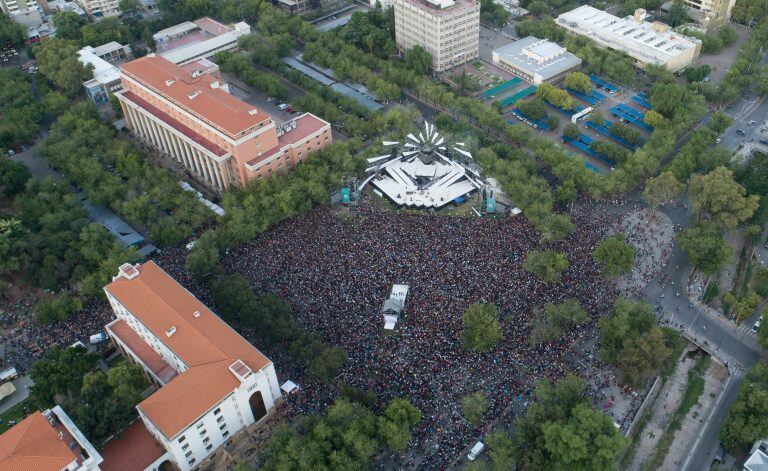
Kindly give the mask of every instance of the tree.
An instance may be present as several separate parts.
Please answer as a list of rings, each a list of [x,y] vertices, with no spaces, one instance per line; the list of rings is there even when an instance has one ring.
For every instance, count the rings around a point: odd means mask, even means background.
[[[756,440],[765,438],[768,434],[768,360],[762,359],[749,370],[740,388],[736,400],[731,407],[727,418],[720,432],[720,438],[724,447],[742,451],[748,450]]]
[[[750,218],[759,204],[759,197],[755,195],[746,196],[746,190],[733,179],[733,172],[725,167],[718,167],[706,175],[692,175],[689,184],[689,194],[694,207],[702,216],[710,219],[717,224],[720,224],[730,229],[734,228],[740,223]]]
[[[488,447],[488,455],[490,459],[490,467],[491,471],[506,471],[515,468],[517,461],[517,456],[513,441],[509,437],[505,430],[499,429],[487,435],[485,441]]]
[[[539,120],[543,119],[546,115],[546,106],[542,100],[538,98],[532,99],[518,104],[518,107],[523,114],[528,117],[534,120]]]
[[[523,469],[553,469],[557,470],[584,469],[614,469],[620,453],[626,442],[613,425],[613,420],[605,414],[590,408],[584,396],[584,382],[576,376],[570,375],[553,385],[546,381],[540,381],[535,388],[536,400],[516,422],[516,430],[519,449],[523,450]]]
[[[463,315],[464,331],[462,334],[462,343],[465,348],[481,351],[486,351],[491,349],[502,338],[503,334],[499,322],[497,309],[494,304],[487,304],[475,303],[468,307]]]
[[[605,119],[601,111],[599,110],[594,110],[596,111],[592,111],[589,115],[589,120],[595,124],[599,126],[601,126],[605,123]]]
[[[758,294],[751,290],[739,299],[734,308],[734,312],[737,322],[740,322],[753,314],[760,303],[762,299]]]
[[[424,48],[419,45],[416,45],[406,51],[405,58],[406,66],[418,75],[427,75],[432,63],[432,56]]]
[[[655,211],[660,204],[665,203],[670,203],[677,199],[682,193],[684,189],[684,185],[677,180],[672,172],[666,171],[655,177],[648,179],[642,195],[647,204]]]
[[[567,299],[560,303],[547,302],[543,309],[536,310],[532,324],[532,328],[529,339],[530,346],[535,346],[544,341],[550,341],[560,337],[565,329],[581,325],[588,321],[589,317],[585,309],[574,299]]]
[[[557,107],[566,110],[571,110],[575,108],[577,102],[566,91],[558,88],[548,82],[544,82],[537,88],[536,95],[540,99],[544,100]]]
[[[644,123],[654,128],[664,125],[668,121],[661,114],[653,110],[648,110],[645,115],[644,120],[643,118]]]
[[[421,419],[421,414],[418,408],[412,405],[407,399],[397,398],[389,402],[384,410],[383,415],[378,418],[379,424],[379,432],[383,441],[389,448],[397,453],[404,451],[407,447],[412,438],[411,434],[411,430]]]
[[[730,259],[732,255],[732,251],[723,239],[720,229],[712,222],[708,222],[704,221],[697,224],[684,230],[677,235],[676,239],[682,250],[688,255],[689,259],[693,265],[709,275],[717,273]]]
[[[567,74],[564,80],[565,86],[572,89],[586,93],[590,93],[593,87],[591,81],[587,75],[582,72],[575,71]]]
[[[568,123],[565,127],[563,131],[563,136],[568,138],[572,140],[577,140],[581,134],[581,132],[576,124],[572,123]]]
[[[6,13],[0,13],[0,42],[4,43],[8,42],[15,45],[22,43],[26,38],[26,31],[23,26],[10,18]]]
[[[653,325],[650,330],[635,338],[631,337],[626,340],[621,354],[618,360],[623,382],[634,387],[640,387],[650,374],[660,368],[664,361],[671,352],[666,345],[662,330]]]
[[[768,269],[762,266],[757,266],[752,278],[752,286],[756,293],[764,297],[768,297]]]
[[[64,293],[53,298],[40,299],[35,306],[34,311],[34,318],[36,322],[47,325],[59,320],[66,320],[72,315],[82,310],[83,306],[82,300],[76,297],[71,296],[68,294]]]
[[[336,376],[346,361],[347,357],[345,352],[341,349],[337,347],[325,344],[316,334],[303,334],[300,338],[296,340],[290,345],[289,352],[292,357],[305,363],[308,371],[312,376],[322,381],[327,382]]]
[[[79,49],[76,42],[57,37],[45,40],[34,48],[35,55],[41,73],[47,78],[66,96],[73,97],[82,91],[82,83],[92,77],[93,65],[84,66],[78,59],[77,51]],[[75,14],[70,12],[56,13],[56,15],[69,14]]]
[[[483,393],[478,391],[462,398],[461,401],[462,414],[467,421],[474,425],[479,425],[481,422],[490,405],[487,399]]]
[[[216,243],[211,233],[206,233],[197,240],[193,249],[187,256],[186,263],[187,270],[198,280],[202,280],[210,276],[215,277],[224,271],[219,262],[219,251]]]
[[[650,99],[653,110],[659,113],[666,118],[671,119],[675,116],[676,110],[679,109],[685,90],[675,83],[656,83],[652,88]]]
[[[689,21],[687,12],[687,8],[683,2],[679,0],[674,1],[667,14],[667,23],[674,28]]]
[[[15,162],[3,157],[0,161],[0,190],[7,196],[13,196],[23,191],[27,181],[31,178],[31,174],[27,166],[20,162]]]
[[[54,13],[52,22],[56,29],[56,37],[65,40],[72,40],[79,41],[81,38],[81,28],[87,24],[87,20],[83,17],[74,12],[68,11]]]
[[[626,342],[631,339],[636,338],[648,331],[655,324],[655,317],[651,306],[645,302],[629,300],[625,298],[618,298],[611,316],[602,318],[599,322],[600,334],[600,346],[599,355],[602,360],[608,363],[614,363],[618,361]]]
[[[12,218],[8,219],[0,218],[0,276],[4,276],[19,271],[23,267],[26,258],[24,252],[24,240],[27,232],[20,221]]]
[[[527,253],[522,266],[526,270],[548,283],[552,283],[558,281],[561,273],[566,270],[569,266],[568,260],[564,254],[554,252],[550,250],[540,251],[533,250]]]
[[[34,383],[30,390],[31,395],[42,405],[53,405],[55,395],[67,396],[73,396],[78,394],[82,386],[83,378],[87,372],[91,371],[95,368],[99,355],[88,353],[86,349],[78,346],[68,348],[64,350],[54,349],[49,351],[45,357],[33,364],[30,374],[31,378]]]
[[[593,254],[594,259],[603,265],[603,270],[606,275],[613,277],[631,271],[635,261],[636,251],[634,247],[625,242],[623,234],[617,234],[601,241]]]
[[[139,8],[138,0],[120,0],[118,4],[118,8],[119,8],[121,12],[130,12],[135,10]]]

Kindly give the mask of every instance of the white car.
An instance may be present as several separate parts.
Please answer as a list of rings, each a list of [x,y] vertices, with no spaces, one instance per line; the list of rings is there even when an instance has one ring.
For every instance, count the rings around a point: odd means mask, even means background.
[[[717,144],[721,143],[722,140],[719,138],[718,137],[715,141],[716,145]]]
[[[756,123],[756,121],[755,120],[751,120],[746,124],[751,125],[755,125]]]
[[[760,318],[758,318],[758,319],[753,326],[752,329],[753,332],[757,332],[760,330],[762,318],[762,314]]]

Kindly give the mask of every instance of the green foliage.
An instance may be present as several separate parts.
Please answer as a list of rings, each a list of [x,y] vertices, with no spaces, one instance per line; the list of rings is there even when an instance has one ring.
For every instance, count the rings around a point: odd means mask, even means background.
[[[590,93],[593,87],[591,81],[588,76],[582,72],[577,71],[569,73],[565,76],[564,83],[566,87],[586,93]]]
[[[535,310],[529,341],[530,346],[536,346],[543,341],[551,341],[561,336],[564,330],[572,327],[581,325],[588,321],[589,317],[585,309],[574,299],[567,299],[560,303],[549,302],[545,304],[543,309]]]
[[[462,334],[462,343],[465,348],[481,351],[487,351],[494,347],[502,337],[503,333],[498,318],[498,312],[495,304],[487,304],[475,303],[467,308],[462,317],[464,325],[464,330]]]
[[[20,162],[15,162],[5,158],[0,158],[0,191],[7,196],[11,197],[23,191],[27,181],[31,178],[31,174],[26,165]]]
[[[740,388],[736,401],[731,407],[729,414],[720,432],[720,438],[724,446],[729,449],[734,449],[738,451],[747,451],[755,441],[764,438],[768,433],[768,362],[764,359],[750,368]]]
[[[670,203],[677,199],[682,193],[684,189],[684,185],[678,181],[673,173],[666,171],[655,177],[648,179],[642,194],[644,200],[654,211],[661,203]]]
[[[66,320],[72,315],[82,310],[83,305],[81,300],[66,293],[64,293],[52,298],[45,298],[41,300],[35,305],[34,312],[34,317],[35,321],[41,324],[51,324],[56,321]]]
[[[375,453],[381,448],[377,428],[378,420],[372,412],[361,405],[342,399],[337,399],[324,416],[316,415],[303,418],[300,427],[294,428],[284,425],[278,426],[272,433],[262,454],[261,469],[265,470],[310,469],[368,469]]]
[[[641,387],[651,374],[658,371],[671,351],[665,343],[664,335],[660,328],[655,326],[638,337],[630,337],[625,340],[623,349],[617,363],[621,370],[622,382],[635,387]]]
[[[261,72],[254,68],[253,61],[246,56],[241,54],[221,53],[216,56],[217,63],[223,72],[233,74],[247,84],[263,92],[272,97],[282,100],[288,98],[288,90],[275,76],[267,72]]]
[[[768,297],[768,269],[762,266],[758,266],[755,271],[752,278],[751,285],[755,292],[761,296]]]
[[[593,253],[594,259],[603,265],[603,270],[606,275],[613,277],[631,271],[633,265],[635,260],[636,252],[635,248],[625,242],[623,234],[618,234],[601,241]]]
[[[710,304],[712,300],[718,297],[719,293],[719,287],[716,281],[711,281],[708,285],[706,289],[702,298],[702,301],[707,304]],[[768,293],[768,284],[766,284],[766,293]],[[765,280],[768,282],[768,279]]]
[[[622,146],[606,141],[595,140],[590,143],[590,148],[598,154],[613,162],[620,164],[624,162],[629,158],[630,152]]]
[[[641,138],[639,131],[623,123],[617,121],[612,123],[609,130],[614,134],[619,137],[623,139],[631,144],[640,144]]]
[[[546,117],[546,104],[538,97],[533,99],[518,103],[518,107],[523,114],[534,120],[540,120]]]
[[[537,87],[536,94],[537,97],[557,107],[567,110],[571,110],[575,108],[576,102],[570,94],[564,90],[556,87],[548,82],[544,82]]]
[[[543,380],[536,386],[535,395],[537,399],[517,421],[516,428],[518,446],[523,452],[523,468],[528,469],[613,469],[625,442],[613,424],[613,420],[604,413],[591,409],[584,398],[584,382],[576,376],[568,376],[554,386]]]
[[[76,42],[67,40],[65,36],[49,38],[34,47],[34,54],[38,64],[40,72],[57,87],[61,93],[71,98],[82,92],[83,88],[82,83],[92,77],[93,66],[85,66],[79,61],[77,52],[79,48]],[[58,15],[69,14],[70,12],[56,14]]]
[[[29,75],[22,72],[16,68],[1,68],[0,73],[0,148],[6,149],[17,148],[23,144],[30,144],[38,134],[39,130],[38,122],[45,116],[46,110],[35,96],[34,88]],[[0,166],[0,179],[5,179],[3,172],[13,169],[3,162]],[[3,156],[0,162],[7,161]]]
[[[562,135],[575,141],[580,136],[581,132],[577,125],[573,123],[568,123],[563,130]]]
[[[6,14],[2,13],[0,16],[0,42],[4,43],[8,42],[15,45],[20,44],[25,41],[27,37],[25,28],[20,24],[13,20]]]
[[[378,417],[379,427],[379,432],[383,443],[394,452],[399,453],[405,451],[412,438],[411,434],[411,430],[421,419],[421,414],[418,408],[412,405],[408,400],[400,398],[396,398],[388,403],[384,410],[382,416]]]
[[[688,82],[701,82],[705,78],[709,76],[711,70],[710,65],[704,64],[699,66],[691,66],[686,68],[683,73],[685,77]]]
[[[416,45],[405,51],[405,60],[406,66],[418,75],[427,75],[432,63],[432,56],[424,48],[418,45]]]
[[[681,248],[688,256],[692,264],[707,274],[715,274],[731,259],[732,253],[730,248],[723,239],[721,231],[718,226],[711,222],[701,222],[693,226],[685,229],[676,236],[677,241]]]
[[[645,115],[643,122],[647,124],[653,128],[666,125],[667,121],[661,114],[653,110],[648,110]]]
[[[65,40],[79,40],[81,37],[80,29],[88,23],[86,18],[70,11],[61,11],[63,12],[58,12],[53,15],[53,25],[56,29],[56,37]]]
[[[26,260],[26,255],[24,252],[24,240],[27,234],[26,230],[20,220],[0,216],[0,276],[4,276],[19,271],[23,267]]]
[[[692,132],[689,140],[685,143],[669,165],[668,169],[680,181],[684,181],[694,173],[707,173],[720,166],[724,165],[730,161],[730,151],[720,146],[713,146],[714,142],[722,127],[727,122],[718,117],[717,122],[713,119],[708,126]]]
[[[488,456],[490,460],[489,468],[493,471],[506,471],[515,468],[518,459],[513,440],[508,435],[502,428],[488,434],[485,439],[485,442],[488,447]]]
[[[82,346],[68,348],[64,350],[54,349],[47,352],[45,357],[33,364],[30,373],[31,378],[34,384],[30,389],[30,393],[37,402],[45,407],[53,405],[55,396],[73,396],[78,394],[83,384],[83,377],[95,368],[99,357],[98,355],[90,353]]]
[[[737,322],[740,322],[753,314],[763,298],[753,291],[750,290],[738,300],[734,307],[734,312]]]
[[[734,43],[738,37],[736,31],[730,26],[727,25],[722,27],[714,34],[703,34],[697,31],[685,28],[681,31],[685,35],[699,39],[702,43],[702,53],[707,54],[715,54],[720,52],[724,48]],[[689,81],[700,81],[706,74],[697,79],[693,79],[686,77]]]
[[[743,163],[734,165],[734,177],[740,184],[744,186],[748,194],[755,195],[768,195],[768,154],[756,153],[750,159],[746,159]]]
[[[727,228],[734,228],[740,223],[750,218],[759,205],[759,197],[755,195],[746,196],[746,190],[733,179],[733,172],[725,167],[719,167],[706,175],[697,174],[692,176],[689,183],[689,192],[691,201],[695,210],[699,212],[701,216]]]
[[[569,266],[568,260],[564,254],[554,252],[550,250],[540,251],[533,250],[527,254],[523,264],[523,268],[548,283],[552,283],[558,281],[561,273],[566,270]]]
[[[687,8],[685,4],[680,0],[675,0],[667,13],[666,18],[666,22],[673,28],[690,21],[687,12]]]
[[[337,347],[325,344],[316,334],[303,334],[290,345],[289,352],[293,358],[306,364],[308,372],[313,376],[321,381],[328,382],[337,375],[339,371],[346,361],[347,357],[345,352],[341,349]]]
[[[483,393],[478,391],[462,398],[461,403],[462,414],[467,421],[474,425],[479,425],[481,422],[490,405],[489,402]]]
[[[510,17],[510,13],[503,7],[505,6],[496,3],[491,0],[480,0],[481,9],[480,12],[480,22],[485,25],[489,25],[497,28],[502,27],[506,24]]]

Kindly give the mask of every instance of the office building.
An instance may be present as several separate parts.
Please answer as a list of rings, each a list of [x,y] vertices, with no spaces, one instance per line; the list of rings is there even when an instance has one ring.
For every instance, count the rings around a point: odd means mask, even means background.
[[[76,0],[89,16],[97,20],[102,18],[114,16],[120,14],[119,4],[119,0]]]
[[[193,21],[188,21],[162,30],[153,35],[156,46],[156,53],[177,65],[184,65],[203,58],[211,58],[218,52],[237,49],[239,37],[250,34],[250,27],[247,23],[241,22],[231,27],[222,24],[206,17]]]
[[[76,426],[60,406],[56,406],[46,411],[33,413],[0,435],[0,470],[63,471],[96,471],[103,460],[101,455]]]
[[[137,405],[137,409],[144,427],[165,451],[165,455],[154,459],[153,464],[169,460],[182,471],[186,471],[199,465],[232,436],[266,418],[281,395],[273,363],[152,261],[139,265],[124,264],[104,291],[116,317],[105,329],[123,355],[143,368],[148,378],[158,389]]]
[[[131,56],[130,47],[122,45],[116,42],[111,42],[98,47],[86,46],[78,52],[80,63],[93,66],[93,78],[84,82],[83,85],[90,99],[98,106],[106,104],[111,94],[122,89],[122,83],[119,68],[116,66]]]
[[[650,23],[645,21],[645,10],[638,9],[632,17],[620,18],[587,5],[584,5],[558,16],[556,23],[571,32],[591,39],[601,46],[620,51],[637,60],[640,66],[651,64],[662,66],[672,71],[680,70],[688,66],[700,55],[701,41],[671,31],[666,24],[658,22]]]
[[[43,23],[41,9],[36,0],[0,0],[0,9],[12,19],[16,22],[26,27],[36,27]]]
[[[682,0],[689,10],[689,16],[702,26],[707,30],[714,30],[724,25],[730,20],[733,8],[737,0]],[[672,2],[662,5],[663,10],[671,7]]]
[[[152,54],[125,64],[121,67],[123,90],[117,93],[128,127],[140,138],[170,157],[183,166],[198,180],[214,191],[223,191],[233,186],[242,187],[247,181],[289,171],[308,157],[312,152],[323,148],[332,142],[330,124],[307,112],[280,125],[267,113],[229,94],[227,85],[222,82],[217,71],[205,72],[205,64],[212,64],[204,60],[182,66],[176,65],[162,57]]]
[[[475,59],[479,57],[479,28],[480,4],[472,0],[394,0],[396,41],[399,50],[405,51],[417,45],[422,47],[432,56],[432,69],[436,72],[442,72]]]
[[[493,63],[521,78],[535,85],[539,85],[544,82],[554,83],[564,78],[566,74],[579,66],[582,62],[580,58],[570,53],[564,48],[553,42],[529,36],[502,47],[493,51],[492,56]]]
[[[44,15],[51,16],[59,12],[72,12],[78,15],[78,16],[87,17],[87,15],[80,5],[74,2],[69,2],[65,0],[41,0],[40,4],[43,9]]]

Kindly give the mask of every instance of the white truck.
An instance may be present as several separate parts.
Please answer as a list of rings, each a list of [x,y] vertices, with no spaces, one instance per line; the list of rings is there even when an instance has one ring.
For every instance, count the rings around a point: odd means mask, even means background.
[[[102,332],[98,333],[90,336],[90,343],[93,344],[97,344],[101,342],[106,341],[108,337],[106,333]]]
[[[12,395],[16,390],[15,386],[10,382],[9,382],[2,384],[0,387],[0,401],[4,400],[7,397]]]
[[[481,442],[477,442],[472,448],[467,456],[468,461],[473,461],[481,454],[485,447],[483,443]]]

